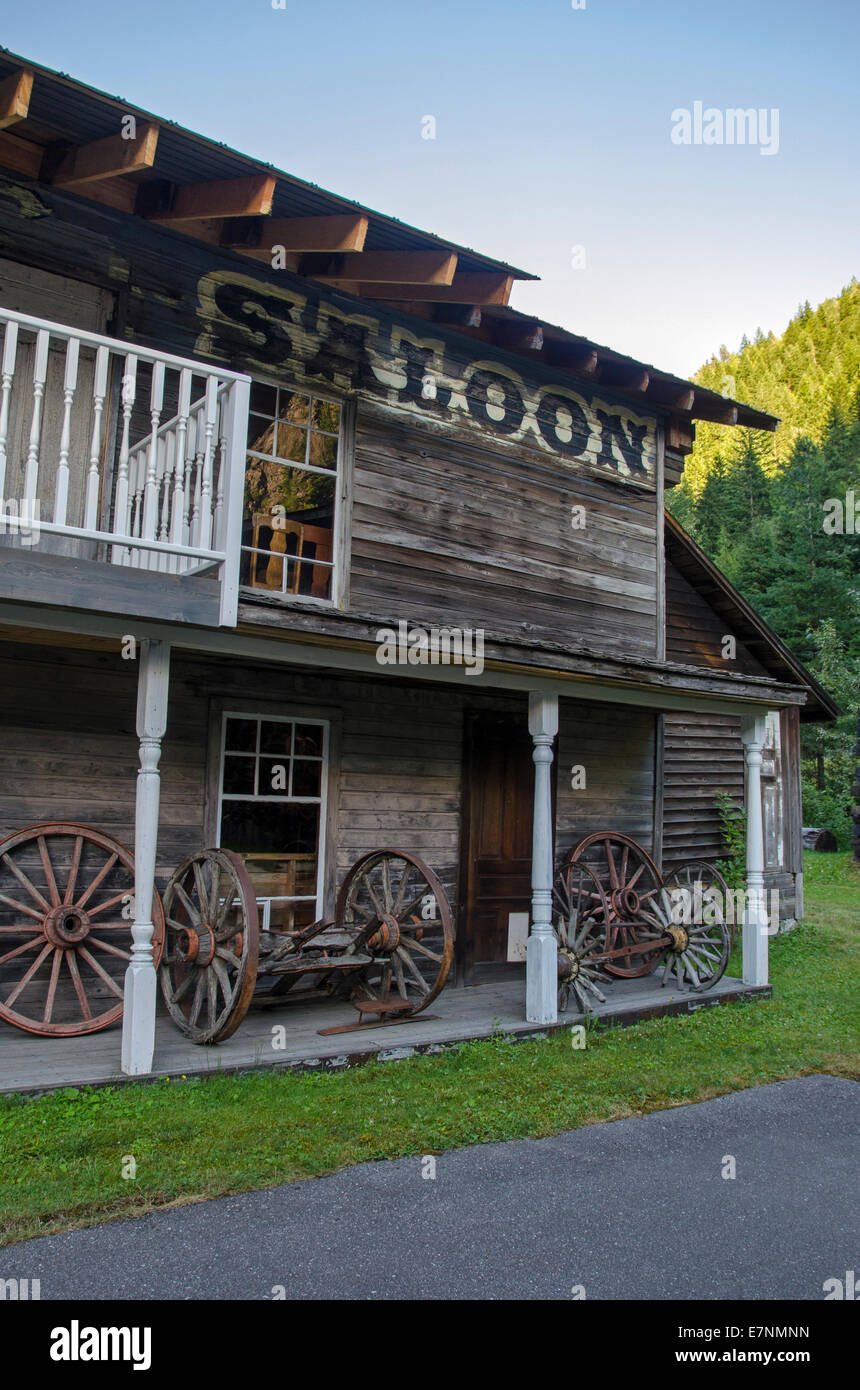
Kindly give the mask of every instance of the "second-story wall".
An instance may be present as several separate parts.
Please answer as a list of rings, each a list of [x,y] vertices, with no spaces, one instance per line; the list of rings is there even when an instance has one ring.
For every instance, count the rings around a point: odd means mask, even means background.
[[[344,607],[414,621],[484,627],[492,635],[583,645],[597,653],[653,657],[657,651],[658,493],[657,420],[601,388],[472,336],[356,299],[47,187],[16,188],[11,178],[0,187],[0,255],[102,288],[115,298],[116,314],[108,332],[159,350],[223,364],[278,385],[322,389],[352,404],[354,441],[344,465],[346,539]],[[267,610],[273,623],[288,623],[289,600]],[[58,302],[56,319],[71,317]]]

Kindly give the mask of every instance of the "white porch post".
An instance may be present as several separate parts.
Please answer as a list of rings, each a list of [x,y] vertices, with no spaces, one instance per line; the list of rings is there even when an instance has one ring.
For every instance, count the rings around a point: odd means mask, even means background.
[[[761,782],[762,751],[766,736],[766,714],[743,716],[741,729],[746,771],[746,894],[742,941],[743,977],[744,984],[763,985],[768,983],[768,920],[764,892],[764,845]]]
[[[122,1044],[122,1071],[130,1075],[150,1074],[153,1065],[155,1034],[156,980],[152,948],[153,926],[151,918],[154,887],[160,798],[160,776],[158,768],[167,714],[170,649],[168,644],[158,640],[143,639],[140,646],[138,680],[137,727],[140,763],[137,781],[135,831],[135,917],[132,930],[133,946],[131,961],[126,971]]]
[[[533,760],[535,765],[532,870],[532,923],[527,945],[526,974],[526,1017],[528,1022],[551,1023],[557,1022],[557,946],[552,926],[552,888],[554,852],[552,819],[551,767],[553,758],[552,743],[559,726],[558,697],[529,694],[529,728],[533,742]]]

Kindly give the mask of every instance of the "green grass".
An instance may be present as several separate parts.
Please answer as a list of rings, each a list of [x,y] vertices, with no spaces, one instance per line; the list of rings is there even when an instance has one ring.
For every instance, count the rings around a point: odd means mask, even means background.
[[[574,1050],[568,1031],[513,1045],[500,1038],[462,1045],[446,1052],[334,1073],[216,1075],[201,1081],[171,1081],[92,1090],[64,1090],[38,1099],[0,1098],[0,1207],[3,1243],[116,1217],[330,1172],[349,1163],[438,1152],[456,1146],[551,1133],[716,1096],[733,1090],[817,1071],[860,1077],[860,873],[846,855],[809,855],[806,874],[807,920],[804,926],[771,942],[771,970],[776,996],[619,1029],[589,1030],[585,1050]],[[125,1155],[136,1160],[135,1179],[121,1176]]]

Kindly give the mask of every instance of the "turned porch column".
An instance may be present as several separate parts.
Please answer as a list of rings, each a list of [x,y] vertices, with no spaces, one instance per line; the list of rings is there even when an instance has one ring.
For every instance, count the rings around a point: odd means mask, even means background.
[[[145,639],[140,644],[138,679],[137,728],[140,766],[137,779],[135,829],[135,882],[132,956],[125,978],[122,1048],[122,1071],[132,1076],[152,1072],[155,1037],[156,973],[153,962],[152,900],[154,891],[160,796],[159,762],[167,715],[170,646],[162,641]]]
[[[743,979],[745,984],[763,985],[768,983],[768,945],[769,925],[764,886],[764,844],[761,781],[762,752],[766,736],[766,713],[743,716],[741,732],[745,758],[746,852],[746,891],[742,938]]]
[[[558,696],[529,695],[529,728],[533,742],[533,759],[535,767],[533,825],[532,878],[532,922],[527,945],[526,970],[526,1017],[528,1022],[551,1023],[557,1022],[557,945],[552,926],[552,888],[554,859],[551,770],[553,758],[552,744],[558,729]]]

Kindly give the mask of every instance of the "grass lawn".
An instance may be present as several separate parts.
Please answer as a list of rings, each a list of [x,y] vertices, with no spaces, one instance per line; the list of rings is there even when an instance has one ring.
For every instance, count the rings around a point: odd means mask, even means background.
[[[436,1152],[473,1143],[538,1136],[720,1095],[729,1091],[818,1071],[860,1078],[860,872],[847,855],[806,855],[807,921],[799,930],[771,941],[771,972],[776,996],[771,1000],[743,1002],[621,1029],[589,1030],[585,1050],[574,1050],[568,1032],[512,1045],[500,1038],[465,1044],[435,1056],[369,1064],[346,1073],[215,1075],[202,1081],[168,1081],[97,1090],[64,1090],[36,1100],[0,1097],[0,1243],[210,1197],[322,1174],[355,1162]],[[136,1160],[135,1178],[122,1177],[127,1155]]]

